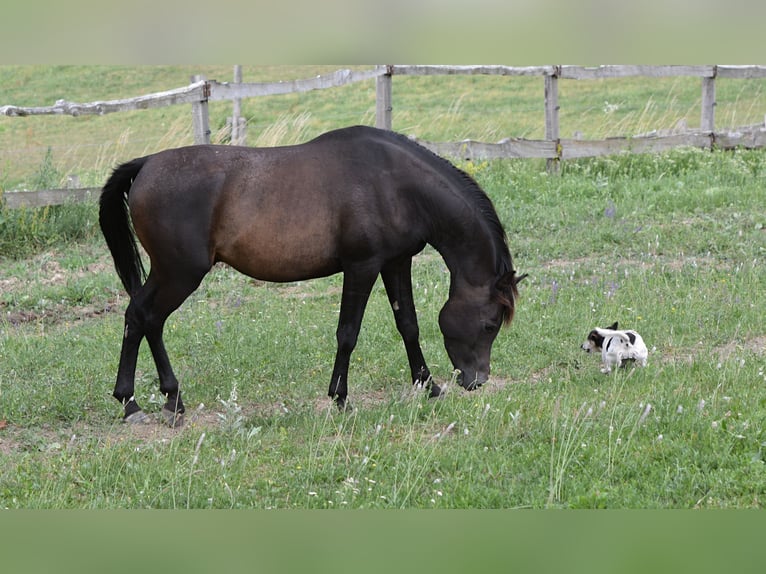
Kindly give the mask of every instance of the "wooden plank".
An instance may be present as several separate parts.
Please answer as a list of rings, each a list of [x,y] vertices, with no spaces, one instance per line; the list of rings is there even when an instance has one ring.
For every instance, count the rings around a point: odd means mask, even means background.
[[[603,140],[587,140],[565,139],[560,140],[562,160],[590,157],[594,157],[624,153],[657,153],[671,150],[678,147],[687,146],[702,148],[711,148],[712,139],[709,134],[697,133],[690,133],[656,137],[648,137],[630,138],[626,137],[610,138]]]
[[[675,65],[661,66],[639,65],[605,65],[596,67],[568,66],[561,66],[560,78],[565,79],[585,80],[590,79],[615,78],[637,76],[660,77],[692,76],[701,77],[711,77],[715,75],[715,66],[710,65],[698,66],[689,66]]]
[[[77,103],[59,100],[53,106],[43,107],[30,107],[7,105],[0,107],[0,115],[11,116],[52,115],[103,115],[109,113],[155,108],[181,104],[190,104],[204,100],[206,87],[210,92],[208,101],[231,100],[241,98],[284,94],[336,87],[374,78],[385,73],[385,66],[371,70],[363,71],[339,70],[332,74],[309,79],[270,83],[248,83],[234,84],[211,81],[194,82],[189,86],[132,98],[86,103]]]
[[[544,77],[544,97],[545,119],[545,139],[550,140],[555,140],[559,139],[559,111],[560,109],[558,95],[558,78],[552,74]]]
[[[376,127],[387,130],[392,130],[392,78],[391,74],[385,74],[376,77]]]
[[[766,78],[766,66],[758,65],[744,65],[740,66],[724,65],[719,65],[717,68],[717,76],[721,78],[750,79]]]
[[[197,82],[185,87],[132,98],[86,103],[77,103],[59,100],[52,106],[44,107],[27,107],[10,105],[0,106],[0,115],[19,117],[37,115],[69,115],[73,116],[88,115],[102,115],[111,113],[163,107],[180,104],[188,104],[201,99],[204,92],[204,82]]]
[[[548,172],[554,172],[558,170],[559,153],[558,141],[560,136],[559,123],[558,77],[555,75],[546,75],[544,78],[544,97],[545,119],[545,139],[549,141],[556,142],[556,152],[554,156],[548,157],[547,168]]]
[[[308,79],[265,83],[247,83],[235,84],[223,82],[210,81],[210,101],[230,100],[237,98],[243,98],[289,94],[338,87],[375,78],[386,73],[386,66],[381,66],[372,70],[362,71],[354,71],[347,69],[340,70],[328,75],[323,75]]]
[[[69,202],[73,202],[96,201],[100,195],[101,188],[83,188],[81,189],[58,189],[34,191],[5,192],[1,197],[6,207],[12,209],[25,207],[30,208],[41,207],[51,205],[60,205]]]
[[[512,76],[540,76],[555,74],[555,66],[512,67],[499,65],[485,66],[474,65],[470,66],[428,65],[397,65],[393,67],[393,75],[411,75],[418,76],[441,75],[489,75]]]
[[[209,115],[208,102],[209,90],[205,89],[201,95],[200,99],[192,102],[192,119],[194,139],[195,144],[210,144],[211,131],[209,125]],[[206,88],[208,84],[205,80],[205,77],[200,75],[195,75],[190,80],[195,83],[203,82]]]
[[[541,140],[528,140],[520,138],[508,138],[496,143],[488,143],[466,140],[459,142],[430,142],[416,139],[420,144],[437,154],[446,157],[462,159],[481,160],[512,158],[549,158],[556,157],[556,142]]]
[[[715,77],[703,77],[701,81],[701,130],[705,132],[714,132],[715,128],[715,117],[716,95]]]
[[[762,148],[766,147],[766,128],[763,124],[749,128],[744,128],[715,134],[715,146],[720,149],[733,149],[739,147],[751,149]]]
[[[241,114],[241,98],[234,98],[232,104],[231,133],[231,141],[232,145],[245,145],[245,128],[244,130],[245,120]],[[242,83],[242,65],[235,65],[233,73],[233,82],[236,84]]]

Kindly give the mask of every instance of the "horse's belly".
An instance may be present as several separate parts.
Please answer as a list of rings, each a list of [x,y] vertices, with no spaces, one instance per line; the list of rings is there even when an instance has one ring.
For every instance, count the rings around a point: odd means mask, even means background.
[[[312,264],[306,260],[300,261],[292,261],[286,260],[276,264],[272,262],[262,261],[247,261],[227,262],[237,270],[249,276],[259,280],[273,282],[291,282],[327,276],[340,272],[342,267],[336,262],[316,262]]]
[[[256,279],[274,282],[288,282],[321,277],[337,273],[342,270],[340,260],[332,246],[326,242],[308,240],[296,243],[282,238],[271,237],[234,243],[216,253],[216,259],[225,262],[239,271]]]

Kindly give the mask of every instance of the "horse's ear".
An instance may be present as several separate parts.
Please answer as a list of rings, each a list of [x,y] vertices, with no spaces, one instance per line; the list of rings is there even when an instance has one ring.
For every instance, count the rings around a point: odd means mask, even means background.
[[[496,284],[496,288],[500,291],[506,293],[511,292],[515,294],[517,290],[516,285],[529,275],[526,273],[520,276],[516,276],[515,271],[511,270],[499,278]]]
[[[527,273],[517,277],[513,269],[500,277],[495,284],[497,298],[500,303],[505,306],[504,317],[503,322],[507,325],[512,321],[515,309],[515,300],[518,295],[517,284],[527,276]]]
[[[618,323],[616,320],[611,326],[607,327],[607,329],[615,331],[618,330]]]

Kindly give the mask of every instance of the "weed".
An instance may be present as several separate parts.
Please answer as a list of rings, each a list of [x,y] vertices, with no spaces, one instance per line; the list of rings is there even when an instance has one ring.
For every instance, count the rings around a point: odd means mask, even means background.
[[[98,233],[96,205],[89,203],[71,203],[63,205],[34,208],[9,209],[0,205],[0,256],[13,259],[28,257],[62,243],[82,241],[96,237]]]
[[[52,148],[48,147],[34,179],[33,184],[33,189],[48,189],[60,187],[62,176],[54,164]]]

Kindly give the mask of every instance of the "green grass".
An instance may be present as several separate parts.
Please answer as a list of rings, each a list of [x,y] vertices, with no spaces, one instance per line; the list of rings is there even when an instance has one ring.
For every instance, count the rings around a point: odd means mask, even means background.
[[[406,358],[380,283],[372,294],[350,373],[351,414],[336,413],[326,396],[334,352],[341,277],[283,285],[257,284],[226,267],[216,268],[166,325],[166,342],[189,408],[185,428],[131,427],[119,423],[120,407],[112,398],[126,298],[95,228],[95,205],[63,206],[62,212],[84,209],[82,235],[0,260],[0,481],[0,507],[61,508],[761,508],[766,494],[766,372],[764,368],[766,285],[763,264],[766,253],[766,154],[762,151],[715,152],[680,150],[659,156],[622,156],[566,162],[558,176],[547,175],[543,161],[502,161],[465,165],[492,197],[507,228],[516,266],[531,276],[523,282],[516,320],[494,343],[491,384],[471,394],[455,387],[437,323],[438,311],[447,296],[448,275],[441,259],[430,249],[416,260],[414,281],[424,352],[437,379],[450,389],[443,399],[432,401],[408,388]],[[601,375],[597,359],[578,349],[589,328],[616,321],[640,331],[651,350],[648,367]],[[144,345],[140,355],[135,395],[149,412],[161,407],[153,363]]]

